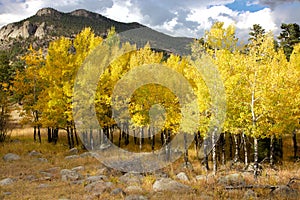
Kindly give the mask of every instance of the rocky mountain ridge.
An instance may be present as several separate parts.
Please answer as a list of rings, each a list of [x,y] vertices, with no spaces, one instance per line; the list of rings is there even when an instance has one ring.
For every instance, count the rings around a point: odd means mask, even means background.
[[[9,51],[12,56],[16,58],[25,53],[31,44],[35,49],[42,48],[46,54],[49,43],[50,42],[62,36],[70,38],[74,38],[82,29],[89,27],[99,36],[105,37],[108,31],[111,27],[115,27],[116,32],[120,34],[122,41],[127,41],[136,44],[140,47],[144,46],[148,41],[153,49],[166,52],[171,52],[177,54],[181,54],[183,51],[185,55],[190,52],[188,46],[193,40],[192,38],[178,37],[174,37],[161,33],[136,22],[128,23],[118,22],[96,13],[91,12],[83,9],[79,9],[68,13],[61,12],[51,8],[44,8],[39,10],[36,14],[28,18],[15,23],[8,24],[0,29],[0,50]]]
[[[43,37],[61,35],[56,33],[62,32],[64,36],[71,36],[78,33],[81,29],[87,26],[91,26],[99,35],[104,34],[111,26],[115,26],[117,31],[123,31],[135,28],[145,27],[137,23],[125,23],[117,22],[113,20],[107,18],[99,14],[90,12],[86,10],[81,9],[73,11],[69,13],[63,13],[51,8],[43,8],[38,11],[35,15],[31,17],[16,23],[12,23],[5,26],[0,29],[0,40],[3,41],[11,39],[15,39],[19,38],[26,39],[30,37],[35,37],[39,39],[45,38]],[[74,27],[69,27],[73,24],[69,24],[75,19],[81,26],[77,26],[74,23]],[[70,23],[64,23],[62,22],[69,21]],[[61,31],[61,29],[69,29],[65,30]],[[98,27],[102,25],[102,28]]]

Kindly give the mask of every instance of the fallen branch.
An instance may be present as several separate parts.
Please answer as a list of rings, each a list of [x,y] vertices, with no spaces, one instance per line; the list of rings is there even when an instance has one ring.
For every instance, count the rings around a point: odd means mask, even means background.
[[[266,185],[241,185],[237,186],[226,186],[225,189],[227,190],[242,189],[271,189],[272,191],[276,189],[277,187],[278,189],[278,186]]]
[[[241,185],[237,186],[226,186],[225,188],[226,190],[243,189],[270,189],[271,191],[271,192],[276,189],[280,187],[281,186],[265,185]],[[285,185],[289,187],[292,185],[290,184],[292,184],[296,182],[296,181],[300,181],[300,178],[294,177],[292,178],[290,178],[289,182]]]

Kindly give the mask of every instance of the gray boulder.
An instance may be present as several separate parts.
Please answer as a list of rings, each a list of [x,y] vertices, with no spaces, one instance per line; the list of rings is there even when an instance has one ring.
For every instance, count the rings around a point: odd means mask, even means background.
[[[79,155],[69,155],[71,156],[67,156],[66,155],[65,160],[69,160],[81,158],[80,157]]]
[[[125,184],[136,185],[140,185],[142,183],[142,179],[144,178],[143,176],[139,174],[127,173],[125,174],[119,178],[119,181]]]
[[[33,157],[34,156],[41,156],[42,154],[41,153],[34,150],[29,153],[28,154],[28,155]]]
[[[79,151],[78,150],[77,148],[73,148],[71,149],[70,149],[68,153],[70,154],[68,155],[77,155]]]
[[[113,189],[110,194],[113,195],[123,194],[124,196],[125,192],[120,188],[115,188],[117,189]]]
[[[155,183],[153,185],[153,190],[156,192],[163,191],[180,192],[187,192],[192,190],[192,188],[188,186],[178,182],[169,178],[162,178],[162,179],[155,181]]]
[[[186,174],[185,172],[181,172],[175,176],[177,177],[177,178],[182,181],[189,181],[189,179]]]
[[[9,161],[15,161],[20,159],[20,156],[16,154],[10,153],[6,154],[3,158],[3,160],[8,162]]]
[[[142,193],[143,191],[143,189],[139,186],[133,185],[129,185],[131,186],[126,187],[124,191],[126,192],[124,193]]]
[[[218,179],[218,183],[223,185],[230,186],[243,185],[245,184],[245,180],[241,174],[231,174],[229,175],[228,175],[221,177]]]
[[[91,176],[87,177],[85,181],[89,184],[90,183],[91,183],[103,180],[103,181],[107,180],[107,177],[104,175],[101,175],[97,176]]]
[[[12,178],[7,178],[0,181],[0,186],[3,186],[12,184],[14,181]]]
[[[85,186],[85,191],[91,194],[93,194],[93,196],[99,196],[103,193],[107,191],[110,191],[112,189],[113,183],[109,182],[99,181],[98,182],[94,182]]]
[[[80,171],[84,171],[85,168],[82,166],[78,166],[73,168],[72,167],[72,171],[76,171],[76,172]]]
[[[82,178],[81,174],[80,174],[77,172],[72,170],[66,169],[64,169],[60,171],[62,181],[74,181],[78,180]]]

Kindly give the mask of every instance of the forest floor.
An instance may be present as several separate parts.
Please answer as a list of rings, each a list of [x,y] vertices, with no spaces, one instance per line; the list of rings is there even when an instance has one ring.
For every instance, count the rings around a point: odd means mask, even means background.
[[[60,140],[56,145],[50,144],[43,140],[41,144],[32,141],[32,137],[22,133],[22,134],[11,136],[10,141],[0,144],[0,199],[96,199],[125,199],[129,200],[138,199],[300,199],[300,162],[286,161],[271,168],[268,164],[264,164],[260,176],[255,180],[252,173],[245,171],[242,163],[232,165],[228,162],[225,166],[220,166],[216,175],[213,175],[211,171],[206,171],[191,150],[189,155],[191,167],[186,168],[183,164],[183,157],[163,169],[152,173],[140,174],[127,174],[107,167],[102,164],[85,150],[79,147],[73,151],[70,152],[65,138],[60,138]],[[19,158],[8,161],[3,158],[9,153],[17,154]]]

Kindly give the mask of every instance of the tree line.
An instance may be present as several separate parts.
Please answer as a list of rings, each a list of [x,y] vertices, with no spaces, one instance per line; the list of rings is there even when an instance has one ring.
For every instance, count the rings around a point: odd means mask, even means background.
[[[172,54],[167,56],[162,52],[153,51],[148,43],[144,48],[138,49],[132,44],[126,43],[121,44],[113,28],[108,33],[107,40],[114,39],[110,47],[112,52],[129,49],[135,50],[120,56],[109,65],[100,78],[94,101],[98,121],[102,129],[96,132],[89,127],[83,132],[77,132],[72,114],[73,102],[73,90],[75,76],[85,60],[99,45],[103,45],[103,38],[96,36],[90,28],[86,28],[73,39],[63,37],[50,43],[47,53],[29,47],[27,54],[20,59],[25,63],[24,68],[19,68],[10,72],[9,61],[5,56],[1,56],[1,101],[0,136],[4,135],[9,113],[9,104],[18,103],[22,105],[21,113],[24,123],[30,123],[34,128],[34,140],[41,142],[40,128],[48,128],[48,142],[57,143],[59,129],[65,129],[70,149],[80,143],[79,136],[85,146],[94,149],[110,141],[115,143],[119,146],[127,146],[131,141],[138,145],[140,150],[147,145],[153,150],[167,145],[179,130],[182,117],[179,100],[168,88],[155,84],[148,84],[136,90],[129,102],[129,110],[131,118],[123,121],[120,127],[116,125],[111,112],[112,106],[111,101],[114,85],[129,71],[143,65],[156,63],[167,67],[183,75],[191,85],[197,98],[199,119],[190,119],[189,123],[196,123],[200,124],[198,131],[185,130],[186,134],[192,134],[197,155],[204,153],[203,164],[209,169],[208,159],[210,155],[213,162],[213,169],[216,173],[218,163],[224,164],[228,160],[239,161],[243,160],[246,166],[252,161],[254,162],[254,174],[258,174],[259,163],[265,156],[260,159],[259,144],[263,144],[263,148],[268,149],[267,157],[271,165],[282,158],[282,137],[290,134],[294,145],[294,158],[297,159],[297,143],[296,132],[299,125],[300,37],[299,24],[281,24],[282,31],[276,40],[271,32],[267,33],[260,25],[256,24],[250,30],[248,43],[242,46],[235,34],[235,26],[224,27],[224,23],[216,22],[202,37],[191,44],[192,53],[190,57],[183,57]],[[214,118],[215,113],[206,83],[194,64],[206,62],[208,60],[216,66],[223,82],[225,90],[227,109],[223,131],[218,141],[214,141],[212,152],[206,152],[204,140],[210,120]],[[166,113],[163,117],[163,123],[160,136],[151,134],[156,130],[151,128],[149,114],[153,104],[159,104],[163,106]],[[184,157],[188,164],[188,150],[186,146]],[[133,136],[129,135],[129,130],[135,126]],[[201,144],[204,146],[204,152],[199,152]],[[146,134],[150,135],[147,139],[143,138]],[[196,61],[191,63],[191,57]],[[82,96],[87,91],[82,90]],[[117,141],[114,137],[118,136]]]

